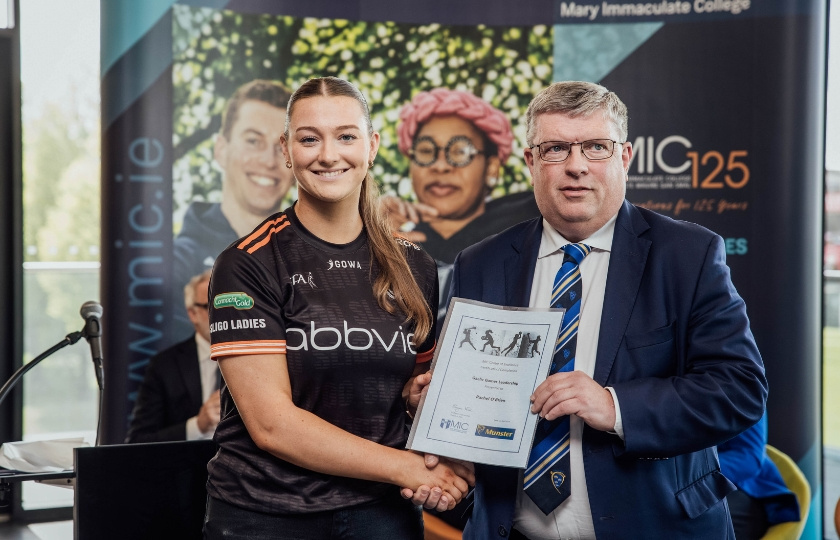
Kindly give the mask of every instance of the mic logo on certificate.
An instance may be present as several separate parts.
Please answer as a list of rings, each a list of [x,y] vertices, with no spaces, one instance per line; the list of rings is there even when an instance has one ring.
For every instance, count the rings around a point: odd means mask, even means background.
[[[469,430],[470,424],[465,422],[452,420],[448,419],[442,419],[440,424],[441,428],[455,431],[461,433],[465,433]]]
[[[421,403],[409,436],[408,448],[473,462],[522,468],[526,466],[537,422],[537,415],[530,412],[530,396],[548,372],[565,310],[504,307],[456,298],[450,304],[432,366],[433,376],[426,395]]]

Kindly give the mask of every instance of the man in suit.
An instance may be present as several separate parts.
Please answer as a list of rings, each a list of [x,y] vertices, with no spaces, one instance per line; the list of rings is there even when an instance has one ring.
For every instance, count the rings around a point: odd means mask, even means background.
[[[552,373],[533,393],[531,411],[548,422],[569,414],[571,495],[545,514],[524,491],[521,469],[477,465],[473,508],[463,538],[564,539],[658,538],[715,539],[735,538],[725,496],[736,487],[720,473],[715,447],[756,423],[764,412],[767,388],[763,365],[749,326],[745,305],[731,283],[722,238],[698,225],[676,221],[630,204],[625,199],[625,185],[633,151],[627,139],[627,109],[615,94],[599,85],[579,82],[554,83],[535,97],[527,110],[526,156],[541,217],[522,223],[463,251],[455,261],[452,296],[509,306],[550,307],[553,278],[563,263],[565,245],[580,242],[592,249],[580,263],[582,299],[573,372]]]
[[[209,270],[192,278],[184,288],[184,300],[188,316],[195,329],[195,335],[160,352],[151,359],[138,395],[126,441],[130,443],[208,439],[212,437],[220,418],[219,371],[216,362],[210,359],[210,332],[208,312],[208,289],[210,274]]]

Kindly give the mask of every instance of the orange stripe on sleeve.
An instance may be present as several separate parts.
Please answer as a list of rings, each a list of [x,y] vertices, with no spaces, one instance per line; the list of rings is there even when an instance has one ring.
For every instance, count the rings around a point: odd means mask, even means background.
[[[265,234],[268,229],[283,222],[285,220],[287,220],[287,216],[284,214],[278,218],[272,221],[266,223],[261,227],[243,240],[237,247],[239,249],[243,249],[249,244],[254,241],[261,236]],[[270,232],[276,232],[275,230]]]
[[[256,340],[250,341],[231,342],[211,345],[211,359],[217,359],[221,357],[241,355],[272,354],[286,354],[286,340]]]
[[[290,224],[288,221],[275,228],[270,229],[268,234],[261,240],[246,250],[249,254],[253,254],[257,250],[267,244],[270,240],[273,234],[275,234],[283,229]]]

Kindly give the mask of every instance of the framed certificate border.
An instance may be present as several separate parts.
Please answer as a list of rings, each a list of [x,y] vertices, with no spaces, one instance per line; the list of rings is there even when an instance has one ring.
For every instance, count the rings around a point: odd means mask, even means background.
[[[530,396],[549,371],[564,313],[562,309],[504,307],[460,298],[452,298],[432,365],[433,377],[427,393],[421,403],[409,436],[407,448],[478,463],[522,468],[526,467],[538,416],[530,412]]]

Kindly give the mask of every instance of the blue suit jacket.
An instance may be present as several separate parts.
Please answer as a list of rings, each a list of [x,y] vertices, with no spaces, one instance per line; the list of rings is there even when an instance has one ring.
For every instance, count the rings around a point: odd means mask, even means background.
[[[584,426],[582,449],[594,527],[597,538],[680,538],[720,540],[734,537],[725,496],[735,488],[720,472],[715,447],[757,422],[763,414],[767,392],[763,364],[753,338],[744,303],[731,284],[722,239],[705,228],[634,207],[625,201],[616,220],[593,380],[615,390],[621,410],[625,439]],[[455,261],[452,296],[511,306],[528,306],[543,222],[539,218],[522,223],[463,251]],[[505,538],[511,532],[518,481],[518,469],[477,465],[473,513],[463,535],[465,539]]]

